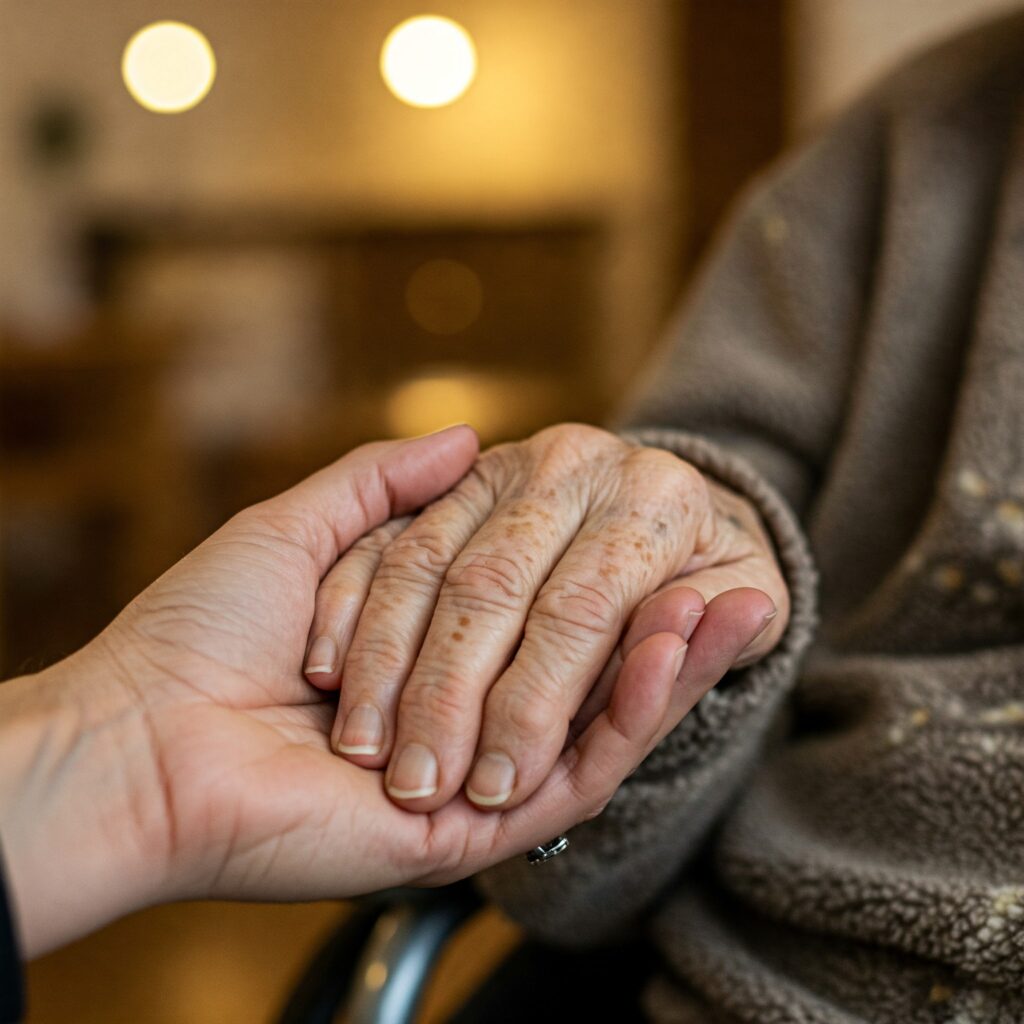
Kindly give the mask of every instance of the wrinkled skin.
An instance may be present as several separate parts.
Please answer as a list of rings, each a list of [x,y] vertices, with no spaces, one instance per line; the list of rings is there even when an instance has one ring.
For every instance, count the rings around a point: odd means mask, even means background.
[[[342,688],[332,742],[341,755],[362,766],[387,767],[389,793],[401,806],[436,811],[462,788],[478,807],[515,807],[538,791],[568,742],[606,707],[624,658],[639,638],[664,630],[690,640],[717,632],[723,610],[702,616],[724,594],[737,626],[756,637],[720,671],[759,659],[775,645],[788,623],[789,597],[769,539],[748,502],[702,476],[694,467],[665,450],[639,447],[594,427],[568,424],[486,451],[459,485],[413,518],[394,519],[356,544],[327,575],[319,590],[306,663],[306,676],[322,689]],[[707,669],[689,654],[680,682],[691,691]]]

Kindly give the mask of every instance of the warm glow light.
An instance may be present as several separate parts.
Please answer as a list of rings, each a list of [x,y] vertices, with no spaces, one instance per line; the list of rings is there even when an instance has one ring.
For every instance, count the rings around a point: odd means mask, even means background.
[[[440,366],[399,384],[387,397],[385,403],[386,426],[391,436],[402,437],[424,434],[454,423],[471,423],[486,440],[508,435],[555,417],[562,401],[561,388],[549,376],[509,370],[501,372]]]
[[[477,63],[475,47],[467,31],[453,20],[438,16],[430,15],[410,18],[393,29],[384,42],[380,60],[381,73],[390,90],[400,99],[413,106],[430,108],[451,104],[467,90],[475,77]]]
[[[132,97],[147,110],[163,113],[178,113],[194,107],[206,96],[213,84],[216,73],[216,63],[213,51],[206,37],[195,28],[180,22],[162,21],[147,25],[132,37],[125,48],[122,60],[122,73],[125,84]]]
[[[448,259],[434,259],[421,264],[410,277],[405,292],[406,306],[411,317],[421,328],[434,335],[451,335],[463,331],[478,319],[483,305],[483,290],[479,277],[473,269],[459,261]]]

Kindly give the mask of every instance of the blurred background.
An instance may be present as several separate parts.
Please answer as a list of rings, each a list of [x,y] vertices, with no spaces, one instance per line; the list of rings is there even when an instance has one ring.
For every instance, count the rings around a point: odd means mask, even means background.
[[[601,423],[648,355],[722,212],[745,181],[788,143],[805,137],[874,78],[909,52],[1013,3],[978,0],[453,0],[425,9],[396,0],[176,0],[172,6],[148,0],[0,0],[0,678],[40,668],[89,639],[139,589],[237,509],[282,488],[361,441],[424,432],[457,420],[472,422],[488,445],[568,418]],[[31,966],[31,1021],[269,1021],[315,942],[346,912],[344,906],[267,907],[214,904],[147,911]],[[513,926],[488,913],[448,959],[426,1015],[440,1021],[488,961],[517,940]]]

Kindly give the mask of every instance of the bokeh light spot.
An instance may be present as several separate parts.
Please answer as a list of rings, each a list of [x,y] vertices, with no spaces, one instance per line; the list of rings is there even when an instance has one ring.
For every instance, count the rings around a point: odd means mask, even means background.
[[[424,263],[415,270],[409,279],[405,292],[406,306],[411,317],[423,330],[436,335],[452,335],[463,331],[478,319],[483,305],[483,288],[479,277],[475,271],[464,263],[450,259],[433,259]]]
[[[210,43],[200,31],[184,23],[172,21],[161,21],[145,26],[129,40],[122,57],[122,75],[129,93],[143,108],[160,113],[178,113],[192,108],[204,99],[212,87],[216,74],[216,60]]]
[[[462,26],[448,18],[434,15],[424,15],[411,18],[401,23],[390,32],[383,45],[380,60],[381,73],[386,84],[395,96],[412,106],[428,108],[439,107],[452,103],[465,93],[475,77],[477,65],[476,51],[472,38]]]
[[[364,983],[369,990],[373,992],[381,991],[388,978],[388,969],[386,964],[379,960],[375,960],[367,966],[364,976]]]
[[[398,386],[388,399],[386,405],[387,424],[392,436],[414,436],[430,432],[456,422],[470,423],[485,434],[490,433],[494,426],[495,408],[492,395],[484,382],[471,373],[461,373],[430,375],[412,379]]]
[[[455,423],[468,423],[475,427],[485,442],[531,432],[541,423],[552,421],[564,404],[562,383],[546,374],[509,367],[492,370],[469,368],[463,365],[435,365],[398,384],[384,398],[385,427],[391,437],[406,437],[427,433]]]

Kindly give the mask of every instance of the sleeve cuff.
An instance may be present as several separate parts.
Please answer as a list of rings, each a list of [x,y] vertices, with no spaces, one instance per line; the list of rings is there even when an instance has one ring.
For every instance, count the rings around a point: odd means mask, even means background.
[[[795,682],[799,660],[813,637],[817,620],[817,574],[804,533],[784,498],[746,460],[723,447],[697,435],[665,428],[640,429],[625,431],[621,436],[632,443],[671,451],[719,483],[748,499],[756,508],[774,544],[777,557],[789,591],[791,603],[790,619],[785,634],[771,653],[759,662],[730,674],[730,685],[713,689],[649,757],[635,777],[662,777],[667,773],[692,772],[697,764],[729,758],[728,749],[750,751],[751,732],[762,733],[779,702]]]

